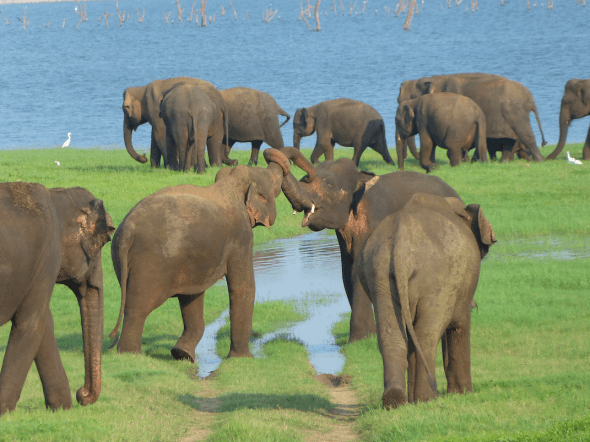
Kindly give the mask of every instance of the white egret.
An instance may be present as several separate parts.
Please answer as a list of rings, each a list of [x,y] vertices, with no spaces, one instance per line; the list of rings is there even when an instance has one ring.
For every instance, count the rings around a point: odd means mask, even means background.
[[[568,150],[567,153],[567,158],[569,163],[572,164],[582,165],[582,163],[581,161],[574,158],[570,156],[570,154]]]
[[[70,143],[71,139],[71,133],[68,133],[68,139],[63,143],[62,148],[68,147]]]
[[[60,162],[59,161],[55,161],[55,164],[58,166],[60,166]]]

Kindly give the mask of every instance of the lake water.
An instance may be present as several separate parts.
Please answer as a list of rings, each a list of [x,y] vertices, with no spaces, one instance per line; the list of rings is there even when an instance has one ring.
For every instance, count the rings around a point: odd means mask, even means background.
[[[399,85],[405,80],[433,74],[478,71],[500,74],[523,83],[534,94],[547,141],[557,143],[559,104],[568,79],[590,77],[590,57],[588,53],[590,8],[571,0],[556,0],[552,11],[547,9],[547,0],[531,0],[531,11],[526,10],[526,0],[509,0],[502,7],[499,0],[481,1],[477,13],[466,12],[469,0],[447,8],[447,2],[426,0],[422,11],[414,17],[409,33],[402,30],[404,16],[394,17],[396,0],[368,0],[364,14],[348,14],[349,2],[344,0],[345,15],[340,11],[340,2],[325,0],[320,4],[322,32],[310,32],[305,22],[299,20],[299,1],[271,0],[278,13],[267,25],[262,20],[262,13],[270,7],[270,0],[233,0],[239,20],[234,19],[228,0],[208,0],[207,15],[217,19],[204,28],[187,21],[192,2],[183,0],[185,26],[178,22],[175,0],[119,1],[119,9],[128,11],[130,19],[120,27],[113,0],[86,3],[88,21],[76,26],[79,20],[74,2],[0,5],[10,25],[0,15],[0,150],[61,145],[72,132],[72,146],[124,148],[122,129],[122,93],[127,86],[145,85],[155,79],[186,75],[206,79],[222,89],[240,85],[269,92],[291,116],[297,108],[340,96],[358,99],[374,106],[384,117],[391,146]],[[567,141],[584,141],[589,119],[574,121]],[[150,127],[144,124],[133,136],[137,150],[149,149]],[[292,144],[292,122],[282,127],[286,145]],[[139,24],[135,9],[139,5],[146,10],[144,22]],[[25,5],[29,25],[26,31],[16,17],[23,17]],[[313,146],[316,137],[304,138],[302,145]],[[103,13],[113,13],[105,29]],[[170,13],[170,25],[166,25],[162,12]],[[538,145],[541,141],[537,125],[533,122]],[[338,16],[330,9],[337,4]],[[221,5],[227,12],[221,17]],[[391,7],[389,15],[383,7]]]

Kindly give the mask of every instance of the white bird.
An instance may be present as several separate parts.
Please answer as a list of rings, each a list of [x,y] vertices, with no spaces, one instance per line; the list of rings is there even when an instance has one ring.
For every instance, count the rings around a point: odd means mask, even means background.
[[[68,139],[63,143],[62,148],[68,147],[70,143],[71,139],[71,133],[68,133]]]
[[[569,163],[572,164],[582,165],[582,163],[581,161],[574,158],[570,156],[570,154],[568,150],[567,153],[567,158]]]
[[[60,162],[59,161],[55,161],[55,164],[58,166],[60,166]]]

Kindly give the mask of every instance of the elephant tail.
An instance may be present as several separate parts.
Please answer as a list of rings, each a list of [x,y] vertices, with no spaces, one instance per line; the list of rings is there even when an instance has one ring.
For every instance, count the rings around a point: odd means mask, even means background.
[[[284,125],[290,120],[291,116],[286,112],[277,104],[277,110],[279,115],[286,117],[286,120],[282,123],[280,124],[279,128],[280,128]]]
[[[533,98],[531,110],[534,112],[539,128],[542,138],[542,146],[548,145],[544,137],[541,124],[536,105],[536,104]]]
[[[118,331],[123,318],[125,304],[126,302],[126,292],[128,276],[128,251],[130,247],[128,236],[121,238],[119,235],[113,238],[112,247],[112,254],[113,262],[120,270],[121,303],[119,316],[116,324],[109,336],[113,340],[109,347],[109,349],[113,348],[118,343],[119,337]],[[113,254],[115,248],[119,249]],[[122,234],[125,235],[124,228]]]
[[[476,122],[477,127],[476,142],[476,151],[479,155],[479,160],[483,162],[487,162],[487,140],[486,135],[487,129],[487,125],[485,116],[480,109],[480,115]]]

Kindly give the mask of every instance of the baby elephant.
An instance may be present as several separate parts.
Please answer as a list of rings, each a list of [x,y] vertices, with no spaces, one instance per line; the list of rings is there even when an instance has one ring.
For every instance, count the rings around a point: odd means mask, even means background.
[[[294,147],[300,149],[300,138],[312,135],[317,130],[317,141],[311,156],[312,163],[316,163],[322,154],[325,154],[325,159],[330,161],[334,159],[333,149],[336,143],[346,147],[354,147],[353,161],[358,166],[362,154],[367,147],[371,147],[381,155],[386,163],[394,164],[387,148],[383,118],[374,108],[362,102],[345,98],[341,98],[322,102],[312,107],[297,109],[293,121],[294,134],[293,139]]]
[[[448,385],[446,391],[463,393],[472,391],[470,367],[470,327],[471,305],[478,281],[481,261],[496,240],[492,227],[478,204],[471,204],[466,207],[459,199],[451,197],[444,198],[427,194],[419,193],[414,195],[402,209],[384,219],[365,244],[360,260],[355,262],[353,277],[358,280],[369,295],[374,307],[379,348],[383,358],[384,374],[384,391],[382,399],[385,408],[394,408],[407,402],[425,401],[436,397],[435,362],[437,345],[443,336],[443,358]],[[408,373],[406,395],[406,369]]]
[[[420,138],[420,164],[428,173],[435,168],[435,147],[439,146],[448,150],[447,154],[450,160],[451,166],[457,166],[466,156],[469,149],[476,147],[482,161],[487,162],[486,129],[486,121],[484,113],[476,103],[467,97],[453,93],[442,92],[422,96],[418,98],[403,101],[399,104],[396,115],[396,141],[399,169],[402,170],[405,156],[404,147],[407,138],[418,134]]]

